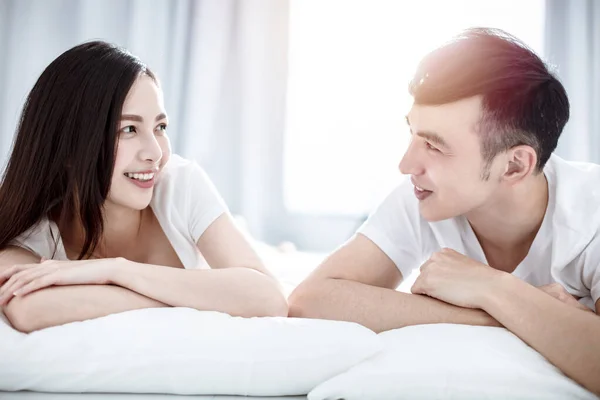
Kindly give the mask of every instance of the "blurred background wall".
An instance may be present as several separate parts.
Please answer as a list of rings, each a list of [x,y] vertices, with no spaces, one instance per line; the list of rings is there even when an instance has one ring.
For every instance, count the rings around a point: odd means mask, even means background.
[[[410,104],[406,86],[421,56],[462,29],[472,26],[499,27],[517,36],[542,56],[552,67],[567,88],[573,110],[556,152],[567,159],[600,162],[600,2],[589,0],[432,0],[410,1],[380,0],[0,0],[0,165],[5,166],[24,99],[43,69],[62,52],[86,40],[101,39],[122,45],[145,61],[160,77],[171,122],[169,132],[175,153],[197,160],[206,170],[234,213],[243,217],[254,237],[273,245],[289,240],[302,250],[329,252],[346,240],[374,207],[401,178],[397,166],[407,144],[404,116]]]

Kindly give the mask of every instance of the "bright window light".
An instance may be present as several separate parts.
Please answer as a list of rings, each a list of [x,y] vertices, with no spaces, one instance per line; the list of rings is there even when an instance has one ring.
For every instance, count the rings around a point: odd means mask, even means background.
[[[475,26],[501,28],[521,39],[543,57],[544,34],[544,0],[472,0],[450,1],[346,0],[291,0],[289,66],[284,166],[284,198],[286,207],[290,212],[324,215],[365,215],[399,182],[401,176],[397,167],[406,147],[409,137],[404,118],[412,102],[407,92],[408,83],[421,57],[429,51],[463,29]]]

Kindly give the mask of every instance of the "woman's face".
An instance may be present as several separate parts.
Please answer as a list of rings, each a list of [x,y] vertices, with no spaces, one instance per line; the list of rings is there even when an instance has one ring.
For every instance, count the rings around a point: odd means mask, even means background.
[[[135,81],[126,98],[123,107],[117,135],[117,147],[114,168],[107,203],[136,210],[142,210],[148,206],[153,194],[153,190],[162,169],[170,157],[171,152],[169,139],[166,133],[168,121],[164,107],[162,92],[153,79],[144,74]]]

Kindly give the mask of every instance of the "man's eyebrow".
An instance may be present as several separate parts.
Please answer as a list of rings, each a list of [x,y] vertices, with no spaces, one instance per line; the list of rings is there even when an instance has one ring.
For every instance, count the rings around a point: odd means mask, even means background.
[[[428,131],[416,131],[416,135],[425,139],[437,145],[446,149],[450,149],[451,148],[447,142],[438,134],[434,132]],[[405,117],[406,124],[410,126],[410,120],[407,114]],[[411,128],[411,134],[413,133]]]
[[[448,144],[441,136],[434,132],[426,131],[418,131],[417,130],[416,135],[425,139],[428,141],[446,149],[450,149],[450,146]]]

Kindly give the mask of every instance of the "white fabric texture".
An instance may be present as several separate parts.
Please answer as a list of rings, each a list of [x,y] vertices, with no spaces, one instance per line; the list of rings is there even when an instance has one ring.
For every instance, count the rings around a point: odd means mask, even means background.
[[[210,180],[201,167],[195,162],[184,159],[177,155],[173,155],[158,176],[150,205],[165,234],[185,268],[204,268],[208,267],[196,244],[198,239],[216,218],[229,210]],[[42,257],[58,260],[68,260],[57,225],[53,222],[45,219],[15,239],[12,244],[26,249]]]
[[[408,327],[389,331],[379,334],[385,345],[385,349],[377,355],[320,385],[309,393],[308,400],[331,400],[335,399],[356,400],[444,399],[477,400],[587,399],[597,399],[597,397],[565,376],[542,356],[506,329],[501,328],[446,324],[433,324]]]
[[[549,201],[543,222],[525,259],[518,266],[512,274],[531,284],[537,286],[558,282],[564,286],[571,294],[582,298],[582,303],[591,308],[600,297],[600,206],[600,191],[597,186],[600,181],[600,165],[568,162],[553,154],[544,169],[549,188]],[[412,183],[407,179],[391,193],[357,231],[374,242],[397,266],[405,279],[421,266],[433,253],[445,247],[453,249],[483,263],[488,264],[483,251],[468,221],[462,216],[436,222],[428,222],[420,216],[418,201],[414,195]]]
[[[154,393],[271,396],[298,395],[305,394],[320,383],[344,371],[381,350],[383,344],[375,333],[355,323],[306,319],[270,318],[242,318],[216,312],[206,312],[185,308],[159,308],[124,312],[100,318],[49,328],[26,335],[14,330],[4,321],[0,321],[0,390],[29,390],[55,392]]]

